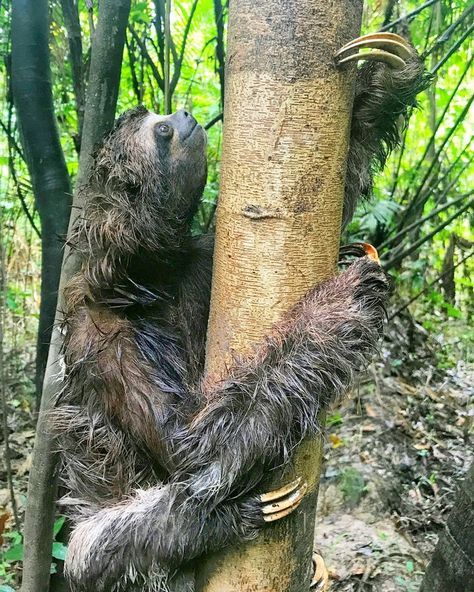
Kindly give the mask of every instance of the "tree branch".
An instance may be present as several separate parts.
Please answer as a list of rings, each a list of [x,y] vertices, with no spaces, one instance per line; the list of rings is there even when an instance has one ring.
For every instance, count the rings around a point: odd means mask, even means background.
[[[423,244],[432,238],[462,214],[474,204],[474,200],[470,200],[468,203],[429,233],[416,241],[411,245],[385,262],[383,262],[384,267],[388,270],[405,258],[413,253]]]
[[[473,250],[461,259],[459,262],[449,269],[442,273],[410,299],[400,307],[388,317],[388,321],[391,321],[425,293],[434,285],[438,282],[442,280],[448,273],[450,273],[458,267],[472,256],[474,255],[474,250]]]

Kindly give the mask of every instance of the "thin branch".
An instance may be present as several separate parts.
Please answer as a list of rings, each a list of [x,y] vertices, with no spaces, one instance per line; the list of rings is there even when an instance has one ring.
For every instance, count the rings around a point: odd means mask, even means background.
[[[472,56],[463,71],[455,87],[448,100],[442,113],[437,122],[430,138],[421,157],[415,166],[410,172],[410,177],[407,188],[400,201],[402,203],[409,193],[412,181],[415,179],[419,170],[425,161],[427,156],[435,141],[437,132],[442,124],[451,104],[457,93],[467,73],[473,62],[474,56]]]
[[[400,146],[398,159],[393,179],[393,183],[390,195],[390,199],[392,200],[394,199],[394,195],[398,186],[398,182],[400,177],[400,173],[402,161],[405,150],[408,131],[408,126],[405,126],[403,133],[403,136],[401,146]]]
[[[430,72],[433,75],[437,73],[437,72],[451,57],[459,48],[467,38],[469,38],[474,30],[474,24],[472,24],[467,30],[464,34],[451,48],[439,62],[434,66]]]
[[[225,85],[225,57],[224,34],[224,12],[221,0],[214,0],[214,10],[216,29],[217,34],[216,39],[216,48],[217,70],[220,84],[221,96],[221,108],[224,109]]]
[[[395,27],[399,24],[413,20],[416,16],[427,8],[440,1],[438,0],[429,0],[419,7],[407,14],[402,16],[394,21],[382,27],[379,31],[387,31]]]
[[[466,105],[454,124],[451,128],[433,157],[432,161],[408,206],[403,214],[402,218],[398,227],[398,231],[402,228],[404,223],[408,218],[409,215],[417,204],[417,200],[426,182],[429,178],[433,170],[439,163],[439,157],[460,123],[462,122],[469,111],[474,99],[474,93],[470,98]],[[408,188],[403,197],[405,197],[410,189]]]
[[[10,125],[8,126],[5,125],[1,119],[0,121],[0,126],[6,134],[8,141],[23,161],[26,162],[24,154],[20,146],[16,140],[10,128]],[[11,106],[11,101],[10,104]]]
[[[170,114],[172,110],[171,103],[172,98],[170,90],[170,55],[171,33],[170,23],[171,13],[171,0],[165,0],[164,29],[164,96],[164,108],[165,114]]]
[[[154,0],[155,7],[156,17],[154,21],[158,42],[160,49],[160,61],[164,72],[164,31],[165,11],[165,0]],[[173,37],[171,35],[170,40],[170,47],[171,53],[173,57],[173,61],[176,63],[178,59],[178,55],[174,41]]]
[[[474,13],[474,4],[465,10],[458,19],[445,30],[435,41],[431,48],[424,54],[424,58],[425,58],[432,53],[439,47],[449,40],[455,31],[464,20]]]
[[[214,126],[218,122],[223,120],[223,112],[221,112],[204,125],[204,129],[207,130]]]
[[[147,49],[144,41],[143,41],[135,30],[132,24],[128,24],[128,28],[137,44],[139,47],[142,54],[145,58],[149,65],[153,75],[161,91],[164,92],[164,81]]]
[[[14,165],[14,161],[13,156],[9,150],[8,163],[9,171],[15,186],[16,192],[23,210],[31,226],[38,237],[41,238],[41,232],[36,225],[34,218],[29,209],[24,195],[21,188],[16,172]]]
[[[453,178],[443,190],[435,200],[435,205],[437,205],[443,201],[457,182],[466,169],[469,167],[474,157],[472,153],[468,160],[462,165],[461,169],[457,172]],[[439,185],[447,179],[449,175],[454,168],[458,161],[458,158],[456,158],[453,164],[454,166],[450,165],[446,171],[444,172],[442,177],[439,181]]]
[[[474,199],[472,199],[464,206],[439,225],[431,232],[417,240],[411,245],[394,256],[386,262],[382,263],[387,270],[393,267],[394,265],[413,253],[423,244],[432,238],[467,210],[474,204]]]
[[[414,222],[402,230],[394,236],[385,241],[381,244],[379,248],[382,249],[386,248],[395,243],[399,242],[400,237],[401,238],[412,230],[421,226],[425,222],[431,219],[441,212],[460,202],[466,198],[471,196],[474,192],[474,190],[467,193],[461,195],[454,199],[450,201],[445,203],[432,211],[424,217]]]
[[[136,74],[135,67],[137,62],[134,51],[134,44],[133,46],[134,38],[130,41],[127,34],[125,38],[125,43],[129,60],[129,64],[132,81],[132,86],[138,103],[142,103],[142,97],[140,89],[140,85]]]
[[[474,250],[473,250],[460,260],[458,263],[436,277],[433,281],[429,283],[413,297],[401,306],[393,313],[388,317],[388,321],[392,320],[402,312],[415,301],[430,289],[434,285],[438,282],[442,280],[448,273],[452,273],[453,271],[467,260],[474,255]]]
[[[179,57],[174,63],[174,70],[173,77],[170,84],[171,94],[173,94],[180,77],[183,62],[188,38],[193,18],[196,11],[199,0],[194,0],[193,4],[190,11],[185,27],[183,34]]]
[[[15,186],[16,192],[23,210],[30,224],[39,238],[41,238],[41,233],[36,225],[34,218],[29,209],[19,183],[14,164],[14,158],[13,149],[25,163],[24,153],[16,140],[12,128],[12,122],[13,102],[9,99],[8,106],[8,123],[6,126],[0,119],[0,125],[6,134],[8,143],[8,163],[9,171]]]
[[[63,18],[67,33],[69,48],[69,55],[71,62],[71,69],[74,93],[77,118],[78,140],[76,148],[80,153],[80,141],[82,134],[85,95],[83,69],[83,57],[82,38],[78,7],[77,3],[72,0],[61,0],[61,5]]]

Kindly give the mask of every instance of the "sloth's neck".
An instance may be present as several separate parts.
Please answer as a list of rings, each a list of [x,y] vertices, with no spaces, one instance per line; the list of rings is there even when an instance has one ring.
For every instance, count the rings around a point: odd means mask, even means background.
[[[82,274],[87,286],[87,292],[92,295],[92,299],[97,302],[118,308],[128,308],[134,306],[148,306],[174,299],[179,281],[183,274],[188,261],[191,248],[191,236],[185,236],[179,242],[174,240],[172,246],[167,247],[162,243],[160,249],[153,251],[141,246],[134,252],[124,254],[114,249],[112,245],[108,248],[94,251],[83,261]]]

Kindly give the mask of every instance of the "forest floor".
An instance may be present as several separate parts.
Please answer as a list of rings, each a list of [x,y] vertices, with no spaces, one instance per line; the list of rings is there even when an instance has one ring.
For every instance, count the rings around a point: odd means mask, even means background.
[[[383,362],[373,366],[366,383],[339,407],[328,415],[324,468],[321,481],[315,547],[323,556],[331,578],[331,592],[414,592],[418,590],[422,575],[455,496],[457,485],[471,463],[472,449],[469,445],[469,431],[472,427],[474,391],[474,369],[461,362],[453,369],[440,373],[431,360],[421,360],[424,371],[419,371],[421,343],[408,353],[383,352]],[[19,379],[9,384],[9,415],[8,420],[13,481],[20,522],[22,518],[34,438],[34,415],[31,409],[31,382]],[[13,515],[5,465],[0,465],[0,591],[17,590],[21,567],[22,543]],[[30,360],[16,375],[25,377],[33,373],[33,354]],[[396,356],[403,358],[403,363],[396,365]]]
[[[473,454],[469,441],[469,430],[472,426],[474,385],[474,368],[467,368],[461,363],[441,380],[426,379],[416,384],[400,377],[382,377],[374,372],[374,380],[370,386],[363,387],[334,414],[329,416],[324,468],[320,487],[315,547],[323,556],[331,578],[330,592],[416,592],[456,493],[457,484],[469,467]]]

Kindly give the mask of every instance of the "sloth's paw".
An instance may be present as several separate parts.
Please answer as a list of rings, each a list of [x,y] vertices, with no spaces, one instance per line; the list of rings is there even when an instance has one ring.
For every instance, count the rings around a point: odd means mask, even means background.
[[[353,40],[342,47],[335,55],[337,64],[339,66],[349,62],[372,61],[381,62],[386,64],[395,69],[404,69],[412,59],[417,57],[416,50],[402,37],[396,34],[383,32],[377,32],[362,36]],[[366,49],[367,52],[358,53],[360,49]]]
[[[260,495],[259,500],[261,505],[260,508],[264,522],[273,522],[281,519],[292,513],[301,503],[308,488],[307,483],[300,478],[278,489]]]

